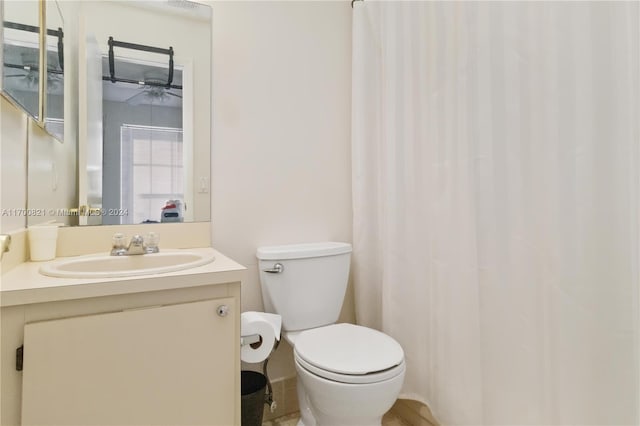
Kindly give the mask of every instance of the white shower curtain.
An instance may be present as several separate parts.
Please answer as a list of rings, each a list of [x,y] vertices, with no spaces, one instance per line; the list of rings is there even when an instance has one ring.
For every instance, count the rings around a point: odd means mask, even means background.
[[[639,2],[404,2],[367,0],[353,4],[353,134],[354,274],[357,322],[386,331],[404,346],[408,367],[403,396],[427,403],[442,424],[614,425],[639,423],[639,233],[640,41]]]

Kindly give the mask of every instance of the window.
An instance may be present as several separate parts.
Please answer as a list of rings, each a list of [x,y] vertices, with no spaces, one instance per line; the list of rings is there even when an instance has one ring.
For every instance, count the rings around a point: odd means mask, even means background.
[[[183,179],[184,172],[183,163],[183,129],[131,125],[125,124],[121,126],[121,178],[122,182],[121,205],[129,214],[122,216],[122,223],[161,222],[161,210],[167,200],[173,199],[184,200]]]

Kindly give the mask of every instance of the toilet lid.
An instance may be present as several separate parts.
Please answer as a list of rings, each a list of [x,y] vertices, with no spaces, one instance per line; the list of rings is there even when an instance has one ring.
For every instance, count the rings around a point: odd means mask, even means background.
[[[391,337],[378,331],[364,327],[346,323],[331,325],[305,331],[299,335],[295,342],[295,351],[298,357],[315,367],[330,372],[349,375],[363,375],[378,372],[389,369],[403,362],[404,354],[400,345]]]

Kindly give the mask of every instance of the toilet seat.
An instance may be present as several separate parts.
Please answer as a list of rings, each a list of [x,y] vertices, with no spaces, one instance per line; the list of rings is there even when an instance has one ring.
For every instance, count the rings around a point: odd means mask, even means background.
[[[404,372],[405,368],[403,351],[400,345],[391,337],[378,331],[365,327],[345,323],[326,326],[304,331],[295,339],[294,352],[295,359],[302,368],[318,376],[334,381],[357,384],[372,383],[388,380]]]
[[[300,367],[315,375],[331,381],[349,384],[370,384],[385,381],[393,378],[403,373],[406,368],[404,360],[398,365],[386,370],[380,372],[364,374],[365,375],[354,375],[342,374],[320,369],[310,364],[299,357],[299,355],[294,353],[294,358]]]

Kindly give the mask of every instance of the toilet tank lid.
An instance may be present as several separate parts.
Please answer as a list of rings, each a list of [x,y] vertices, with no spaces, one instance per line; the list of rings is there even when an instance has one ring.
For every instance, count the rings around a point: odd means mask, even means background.
[[[298,259],[314,257],[328,256],[349,253],[352,251],[351,244],[340,242],[322,242],[318,243],[295,244],[285,245],[259,247],[257,250],[257,258],[261,260],[275,260]]]

